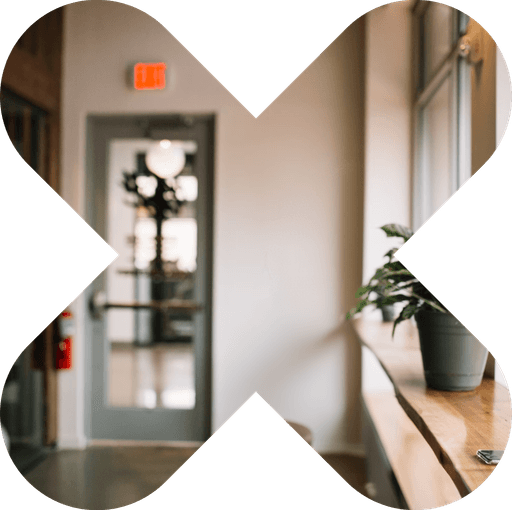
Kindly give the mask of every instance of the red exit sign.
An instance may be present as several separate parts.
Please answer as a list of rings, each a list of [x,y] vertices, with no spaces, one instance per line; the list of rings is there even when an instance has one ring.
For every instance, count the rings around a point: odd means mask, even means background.
[[[134,87],[138,90],[153,90],[158,89],[160,90],[165,88],[165,77],[166,63],[137,63],[134,67]]]

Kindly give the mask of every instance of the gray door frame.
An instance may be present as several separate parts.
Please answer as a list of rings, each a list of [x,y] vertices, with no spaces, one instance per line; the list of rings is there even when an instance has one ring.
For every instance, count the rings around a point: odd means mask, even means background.
[[[149,138],[171,138],[197,141],[198,149],[195,159],[196,174],[199,181],[199,191],[196,203],[198,226],[197,268],[195,277],[196,297],[202,307],[196,322],[197,332],[194,338],[196,403],[194,410],[165,409],[117,408],[107,406],[108,347],[105,334],[105,320],[96,318],[87,310],[85,321],[85,361],[86,365],[85,388],[85,432],[88,439],[176,441],[206,441],[211,433],[211,342],[213,250],[214,129],[215,123],[213,115],[181,115],[90,115],[87,119],[86,176],[86,221],[103,239],[107,239],[106,213],[107,205],[106,181],[109,143],[112,139]],[[94,294],[105,289],[106,272],[102,272],[84,292],[85,302],[89,304]]]

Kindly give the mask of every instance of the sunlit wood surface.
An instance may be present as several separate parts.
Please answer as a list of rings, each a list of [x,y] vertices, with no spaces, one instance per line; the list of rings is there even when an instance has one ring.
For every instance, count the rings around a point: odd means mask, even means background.
[[[352,322],[361,342],[373,351],[392,382],[398,402],[429,444],[437,458],[451,478],[462,496],[466,495],[478,487],[493,471],[496,466],[489,466],[481,462],[476,455],[477,449],[491,449],[504,450],[509,436],[512,412],[509,391],[500,384],[491,379],[485,379],[477,389],[467,392],[452,392],[435,390],[427,388],[424,377],[416,327],[409,321],[398,326],[394,340],[391,336],[392,325],[358,319]]]
[[[379,394],[363,393],[364,402],[372,420],[403,495],[410,510],[423,510],[427,508],[437,508],[451,503],[460,499],[461,497],[451,478],[439,463],[433,451],[402,408],[393,394]]]

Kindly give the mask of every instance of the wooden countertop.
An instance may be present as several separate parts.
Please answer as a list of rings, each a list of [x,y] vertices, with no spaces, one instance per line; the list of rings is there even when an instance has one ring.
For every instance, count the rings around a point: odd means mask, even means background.
[[[491,474],[495,467],[482,463],[475,454],[478,449],[505,449],[510,431],[512,411],[509,391],[500,384],[491,379],[484,379],[479,387],[469,392],[452,392],[435,390],[427,387],[424,378],[418,335],[415,325],[410,321],[403,323],[397,327],[394,339],[392,339],[392,324],[356,319],[352,323],[361,343],[367,347],[374,353],[393,384],[398,402],[429,444],[439,461],[451,478],[463,497],[478,487]]]
[[[451,478],[438,461],[434,453],[421,434],[409,418],[392,393],[367,393],[363,392],[363,400],[400,488],[409,510],[421,510],[441,507],[461,499],[460,495]]]

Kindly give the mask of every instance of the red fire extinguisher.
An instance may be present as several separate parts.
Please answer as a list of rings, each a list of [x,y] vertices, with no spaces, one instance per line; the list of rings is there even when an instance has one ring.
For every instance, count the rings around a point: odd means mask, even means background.
[[[72,340],[74,332],[74,318],[72,312],[66,309],[60,314],[58,322],[59,326],[60,340],[56,346],[55,367],[57,369],[71,369],[72,353]]]

